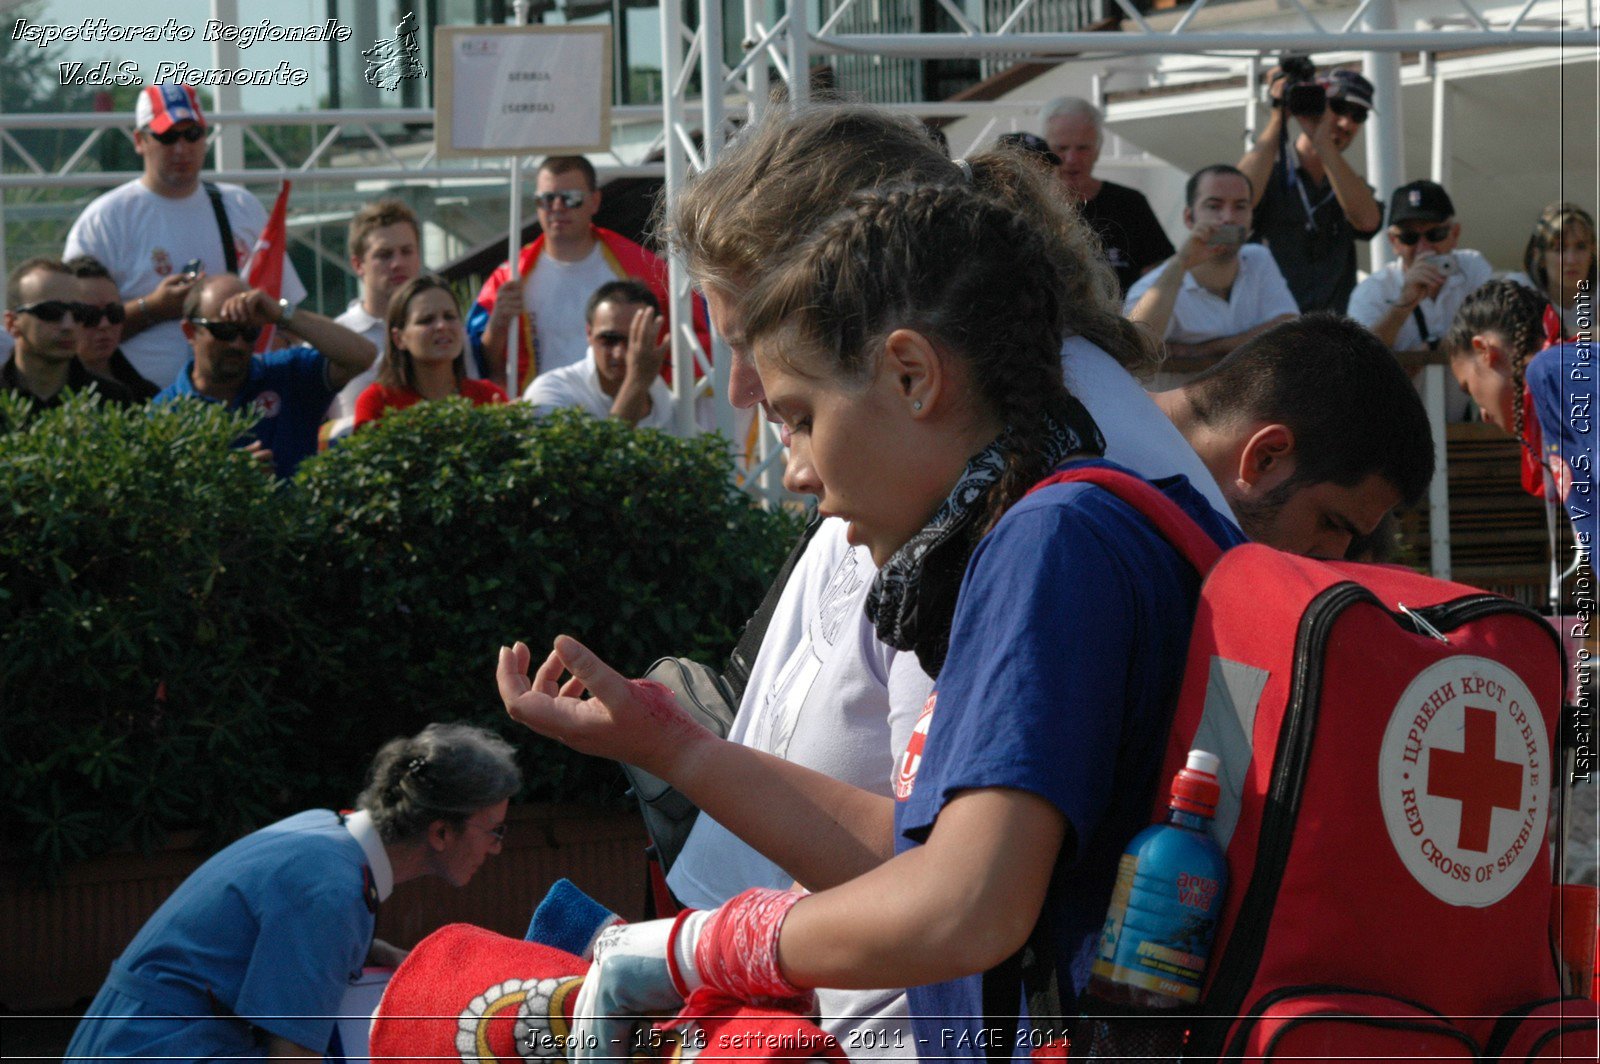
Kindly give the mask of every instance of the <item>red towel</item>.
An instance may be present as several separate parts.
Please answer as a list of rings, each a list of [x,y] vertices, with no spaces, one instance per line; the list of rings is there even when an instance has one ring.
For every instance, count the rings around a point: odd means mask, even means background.
[[[382,998],[370,1034],[370,1058],[375,1061],[445,1060],[522,1062],[565,1059],[564,1046],[571,1033],[572,1012],[587,964],[578,957],[544,945],[503,936],[472,925],[456,924],[442,928],[419,943],[393,976]],[[649,1051],[636,1059],[716,1062],[818,1059],[847,1064],[847,1058],[833,1038],[807,1018],[779,1010],[746,1006],[704,989],[693,996],[676,1019],[658,1025],[643,1039]]]

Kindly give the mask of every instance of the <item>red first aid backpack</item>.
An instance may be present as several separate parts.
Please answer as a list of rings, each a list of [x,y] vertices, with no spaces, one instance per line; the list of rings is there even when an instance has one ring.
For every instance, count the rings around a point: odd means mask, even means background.
[[[1184,1059],[1433,1058],[1596,1059],[1596,1004],[1562,997],[1549,929],[1553,890],[1546,831],[1560,768],[1556,740],[1565,664],[1555,632],[1537,614],[1503,597],[1392,567],[1312,560],[1251,543],[1224,552],[1160,490],[1114,469],[1063,470],[1043,482],[1091,481],[1138,509],[1205,575],[1160,780],[1172,779],[1192,747],[1219,755],[1222,793],[1214,830],[1228,860],[1230,882],[1199,1009],[1192,1017]],[[1165,813],[1165,794],[1158,796],[1152,819]]]

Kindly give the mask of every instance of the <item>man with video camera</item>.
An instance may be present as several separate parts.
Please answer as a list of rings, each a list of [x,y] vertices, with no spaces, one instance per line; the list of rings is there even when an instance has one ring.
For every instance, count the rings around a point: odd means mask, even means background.
[[[1369,240],[1382,227],[1383,213],[1373,190],[1342,156],[1372,110],[1374,86],[1358,72],[1339,69],[1320,76],[1304,56],[1285,56],[1268,76],[1273,106],[1263,131],[1238,164],[1254,189],[1253,234],[1270,249],[1302,312],[1327,309],[1343,313],[1356,280],[1356,239]],[[1286,125],[1291,114],[1301,129],[1290,144]]]

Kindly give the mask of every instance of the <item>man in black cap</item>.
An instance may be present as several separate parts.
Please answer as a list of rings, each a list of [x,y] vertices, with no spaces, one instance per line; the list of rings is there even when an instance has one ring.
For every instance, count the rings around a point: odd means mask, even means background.
[[[1383,215],[1374,191],[1342,156],[1372,110],[1374,86],[1357,72],[1335,69],[1317,80],[1326,92],[1327,108],[1317,117],[1295,116],[1302,129],[1291,145],[1286,135],[1287,108],[1281,104],[1288,79],[1280,67],[1268,75],[1274,104],[1264,130],[1237,166],[1248,176],[1254,190],[1253,239],[1269,246],[1302,312],[1321,310],[1344,311],[1356,280],[1356,239],[1369,240],[1382,225]]]
[[[1479,251],[1457,250],[1460,229],[1449,194],[1436,182],[1421,180],[1397,188],[1390,204],[1388,238],[1397,258],[1368,277],[1354,291],[1349,302],[1349,315],[1363,324],[1396,352],[1435,350],[1465,299],[1492,276],[1493,268]],[[1467,410],[1466,396],[1455,389],[1447,389],[1447,413],[1451,421],[1463,419]]]

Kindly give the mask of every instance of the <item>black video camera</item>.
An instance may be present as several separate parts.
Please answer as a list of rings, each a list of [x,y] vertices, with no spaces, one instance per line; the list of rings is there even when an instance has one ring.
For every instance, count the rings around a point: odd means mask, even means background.
[[[1327,97],[1325,88],[1316,80],[1316,68],[1308,56],[1287,54],[1282,56],[1278,64],[1285,80],[1284,90],[1276,105],[1285,107],[1290,115],[1307,118],[1320,118],[1327,109]]]

